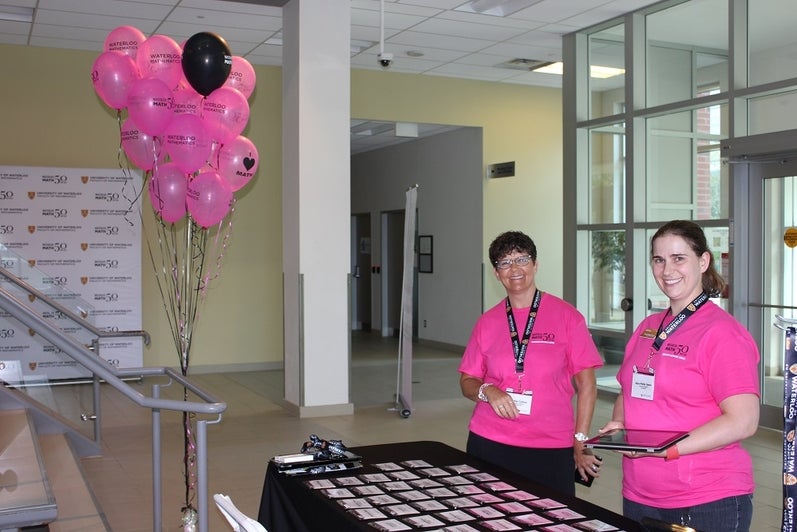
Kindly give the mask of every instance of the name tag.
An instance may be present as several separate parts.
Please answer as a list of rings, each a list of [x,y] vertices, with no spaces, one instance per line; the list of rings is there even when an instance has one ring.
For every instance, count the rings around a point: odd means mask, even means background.
[[[533,395],[531,391],[527,391],[523,393],[518,393],[507,390],[508,395],[512,398],[520,414],[526,415],[530,415]]]
[[[648,400],[653,400],[654,392],[654,383],[655,385],[654,375],[647,373],[640,373],[634,372],[632,382],[631,397]]]

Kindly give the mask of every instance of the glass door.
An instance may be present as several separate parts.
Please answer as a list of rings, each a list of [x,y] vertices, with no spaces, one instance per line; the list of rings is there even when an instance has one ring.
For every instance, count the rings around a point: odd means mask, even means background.
[[[756,339],[761,351],[761,363],[762,425],[777,428],[782,427],[782,411],[784,396],[784,331],[776,326],[776,315],[792,319],[797,318],[797,241],[794,235],[797,228],[797,159],[781,158],[778,162],[750,164],[750,218],[749,233],[746,240],[749,247],[747,272],[749,320],[750,331]]]

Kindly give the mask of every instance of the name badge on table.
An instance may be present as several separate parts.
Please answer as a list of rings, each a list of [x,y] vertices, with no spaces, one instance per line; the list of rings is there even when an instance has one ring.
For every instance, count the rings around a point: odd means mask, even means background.
[[[513,400],[520,414],[529,415],[531,411],[532,401],[533,396],[532,391],[526,391],[523,393],[517,393],[510,390],[512,389],[508,389],[507,392]]]
[[[655,379],[653,373],[641,372],[635,372],[633,374],[632,382],[631,397],[648,400],[653,400]]]

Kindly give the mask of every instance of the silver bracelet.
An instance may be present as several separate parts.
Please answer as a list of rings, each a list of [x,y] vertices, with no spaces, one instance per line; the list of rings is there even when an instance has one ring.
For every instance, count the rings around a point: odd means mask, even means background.
[[[491,383],[484,383],[479,387],[478,394],[478,399],[484,402],[488,402],[488,398],[484,392],[485,388],[494,385]]]

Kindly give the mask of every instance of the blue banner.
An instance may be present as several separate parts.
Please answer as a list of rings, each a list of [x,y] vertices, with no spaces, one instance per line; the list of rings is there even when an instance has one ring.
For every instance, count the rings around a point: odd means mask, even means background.
[[[797,464],[795,464],[795,430],[797,426],[797,347],[795,340],[797,328],[788,326],[785,330],[784,372],[784,432],[783,455],[783,511],[782,532],[795,532],[795,502],[797,498]]]

